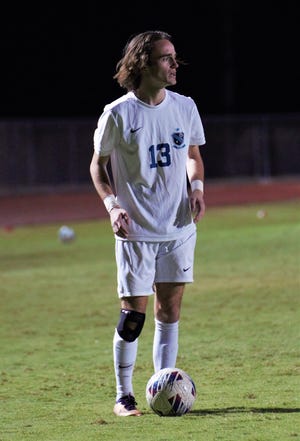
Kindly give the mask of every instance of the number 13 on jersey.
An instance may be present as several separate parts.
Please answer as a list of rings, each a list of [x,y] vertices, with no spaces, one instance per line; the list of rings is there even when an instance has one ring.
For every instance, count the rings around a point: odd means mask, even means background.
[[[159,144],[156,146],[152,145],[149,149],[151,162],[150,163],[150,168],[163,167],[170,166],[171,162],[170,149],[170,147],[168,143],[161,143],[163,144]],[[159,157],[160,159],[157,158]]]

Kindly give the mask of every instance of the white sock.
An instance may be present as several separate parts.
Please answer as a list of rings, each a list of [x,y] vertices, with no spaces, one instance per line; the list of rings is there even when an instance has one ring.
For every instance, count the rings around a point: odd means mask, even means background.
[[[117,400],[122,397],[129,394],[129,393],[134,396],[132,381],[133,372],[137,354],[138,342],[137,338],[134,342],[128,342],[122,339],[118,333],[116,329],[115,332],[113,342],[114,367],[115,371]]]
[[[175,367],[177,358],[178,348],[178,342],[179,322],[171,323],[165,323],[158,321],[160,320],[155,319],[155,329],[153,345],[153,357],[154,371],[156,372],[161,369],[168,367]]]

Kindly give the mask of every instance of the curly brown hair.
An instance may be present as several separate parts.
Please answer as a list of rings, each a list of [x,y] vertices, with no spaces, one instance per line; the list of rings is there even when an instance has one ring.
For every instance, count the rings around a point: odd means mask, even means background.
[[[163,31],[156,30],[152,31],[147,31],[133,36],[127,43],[123,51],[123,56],[116,65],[116,74],[112,77],[117,80],[118,84],[129,91],[136,90],[140,84],[142,70],[150,64],[150,57],[153,47],[154,42],[164,39],[171,41],[172,39],[171,35]]]

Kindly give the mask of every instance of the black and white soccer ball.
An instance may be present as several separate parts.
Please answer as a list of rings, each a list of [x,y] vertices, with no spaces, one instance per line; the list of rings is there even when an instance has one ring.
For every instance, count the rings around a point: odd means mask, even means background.
[[[187,413],[191,410],[196,398],[196,387],[194,382],[190,376],[183,370],[178,368],[164,368],[153,375],[148,381],[146,388],[146,400],[151,409],[159,416],[181,416]]]

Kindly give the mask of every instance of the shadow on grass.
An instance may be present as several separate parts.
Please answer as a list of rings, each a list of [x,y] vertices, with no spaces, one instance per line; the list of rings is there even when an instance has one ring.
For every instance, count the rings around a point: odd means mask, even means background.
[[[268,408],[260,407],[262,408],[252,407],[229,407],[227,408],[206,409],[196,410],[192,410],[188,413],[195,415],[201,416],[214,415],[218,415],[223,416],[228,414],[249,413],[259,413],[263,414],[270,413],[300,413],[300,408],[290,408],[272,407]]]

